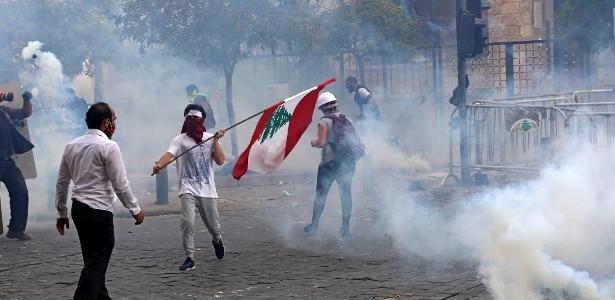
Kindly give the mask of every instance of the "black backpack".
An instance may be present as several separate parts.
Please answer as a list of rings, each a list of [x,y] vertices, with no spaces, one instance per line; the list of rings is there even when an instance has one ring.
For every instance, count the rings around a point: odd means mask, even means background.
[[[343,114],[338,115],[340,116],[334,115],[323,117],[331,119],[333,123],[332,128],[334,136],[333,142],[329,141],[328,142],[331,146],[336,159],[348,159],[354,161],[358,160],[365,155],[365,147],[352,123]]]

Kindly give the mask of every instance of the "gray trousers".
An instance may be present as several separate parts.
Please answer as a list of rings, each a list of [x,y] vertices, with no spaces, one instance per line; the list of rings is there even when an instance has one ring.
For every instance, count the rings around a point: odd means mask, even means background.
[[[182,231],[183,239],[183,245],[186,256],[192,258],[195,250],[194,237],[195,217],[197,207],[199,210],[200,216],[212,237],[212,241],[217,241],[221,239],[221,228],[219,216],[217,208],[217,199],[209,198],[196,197],[190,194],[181,194],[180,198],[182,206],[182,213],[180,226]]]

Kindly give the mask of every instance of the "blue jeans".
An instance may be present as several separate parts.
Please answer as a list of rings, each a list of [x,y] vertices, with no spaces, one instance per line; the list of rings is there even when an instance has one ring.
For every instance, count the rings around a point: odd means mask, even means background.
[[[356,166],[356,162],[346,160],[342,161],[334,160],[333,161],[319,165],[318,169],[316,187],[316,194],[314,204],[312,220],[312,225],[317,227],[325,205],[327,195],[334,181],[337,181],[339,191],[341,200],[343,221],[343,227],[348,228],[350,220],[352,207],[352,196],[351,191],[352,181]]]
[[[14,232],[21,232],[25,230],[27,223],[29,199],[28,191],[25,180],[20,170],[12,159],[0,158],[0,182],[4,183],[9,193],[10,213],[10,219],[8,227],[9,231]]]

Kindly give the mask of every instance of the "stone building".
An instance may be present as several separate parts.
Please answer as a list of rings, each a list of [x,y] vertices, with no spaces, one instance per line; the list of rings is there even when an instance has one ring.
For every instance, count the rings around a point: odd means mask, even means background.
[[[560,0],[490,0],[491,8],[486,13],[489,19],[490,37],[491,42],[549,39],[553,31],[554,21],[554,8]],[[409,5],[418,16],[425,20],[427,28],[437,35],[444,44],[455,43],[455,0],[444,0],[418,1],[414,0]]]
[[[554,24],[554,0],[491,0],[491,8],[488,12],[490,31],[490,40],[494,42],[499,41],[538,40],[551,38],[552,31]]]

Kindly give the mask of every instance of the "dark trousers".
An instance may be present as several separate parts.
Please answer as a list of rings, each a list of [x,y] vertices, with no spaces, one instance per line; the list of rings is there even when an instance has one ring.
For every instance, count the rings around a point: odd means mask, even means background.
[[[74,297],[75,300],[88,299],[88,300],[101,299],[110,299],[105,283],[105,278],[107,269],[115,243],[113,220],[113,214],[110,212],[91,208],[87,205],[73,199],[71,212],[74,224],[77,230],[81,246],[84,264]]]
[[[331,162],[319,165],[317,176],[316,189],[316,194],[314,204],[312,220],[312,224],[317,226],[323,211],[328,193],[334,181],[337,181],[342,206],[343,226],[348,228],[350,220],[352,207],[352,196],[351,191],[352,181],[356,166],[355,161],[339,161],[335,160]]]
[[[0,180],[6,187],[8,191],[10,200],[10,221],[8,227],[9,231],[16,232],[20,232],[25,230],[27,223],[29,199],[28,191],[25,180],[19,168],[17,167],[12,159],[8,159],[0,158]]]

